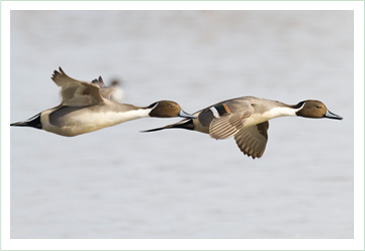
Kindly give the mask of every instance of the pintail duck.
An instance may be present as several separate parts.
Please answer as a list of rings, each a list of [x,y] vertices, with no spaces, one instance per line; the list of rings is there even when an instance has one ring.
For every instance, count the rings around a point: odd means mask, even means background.
[[[119,103],[123,102],[125,95],[125,93],[122,87],[121,81],[120,81],[116,79],[111,82],[110,87],[114,89],[115,90],[112,94],[110,98],[112,101],[119,102]]]
[[[26,121],[9,124],[12,126],[23,126],[32,127],[45,130],[63,136],[74,136],[98,130],[107,127],[119,124],[127,121],[145,117],[173,117],[194,118],[193,116],[185,112],[181,109],[180,105],[175,102],[165,100],[156,102],[146,107],[142,107],[115,102],[110,99],[114,89],[105,85],[101,77],[90,82],[80,81],[69,77],[60,67],[58,71],[53,72],[52,79],[61,89],[62,103],[57,106],[39,113]]]
[[[288,105],[281,102],[277,101],[254,97],[247,96],[228,100],[212,105],[193,114],[196,118],[185,119],[177,123],[154,129],[143,131],[146,132],[158,131],[163,129],[178,128],[187,129],[209,134],[213,139],[225,139],[234,136],[235,141],[240,150],[245,154],[253,158],[259,158],[263,155],[267,143],[268,135],[269,120],[275,118],[285,116],[297,116],[309,118],[326,118],[343,120],[341,117],[329,111],[321,101],[313,100],[308,100],[302,101],[295,105]]]

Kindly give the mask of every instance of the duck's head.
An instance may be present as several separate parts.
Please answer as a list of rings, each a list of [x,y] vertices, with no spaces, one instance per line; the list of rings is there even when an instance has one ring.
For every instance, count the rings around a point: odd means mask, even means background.
[[[179,104],[173,101],[162,100],[154,103],[149,106],[149,108],[153,108],[149,114],[150,117],[160,117],[165,118],[170,117],[174,117],[191,118],[191,119],[195,118],[194,116],[183,111]]]
[[[340,116],[333,113],[329,111],[326,107],[321,101],[313,100],[307,100],[300,102],[294,106],[298,109],[300,109],[296,112],[297,116],[300,116],[310,118],[325,118],[342,120],[343,118]]]

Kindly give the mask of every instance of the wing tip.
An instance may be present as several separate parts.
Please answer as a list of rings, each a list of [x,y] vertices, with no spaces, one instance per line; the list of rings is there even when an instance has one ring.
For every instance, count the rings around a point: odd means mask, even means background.
[[[52,75],[51,78],[53,81],[57,80],[55,79],[61,77],[62,75],[66,75],[62,68],[59,66],[58,68],[58,72],[57,70],[54,70]]]
[[[99,87],[104,87],[105,85],[105,84],[101,76],[99,76],[99,77],[92,80],[91,83],[92,83]]]

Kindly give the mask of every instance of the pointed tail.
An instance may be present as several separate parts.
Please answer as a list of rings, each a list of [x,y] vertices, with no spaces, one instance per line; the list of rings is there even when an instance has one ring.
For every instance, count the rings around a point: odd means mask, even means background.
[[[187,119],[189,120],[183,120],[177,123],[164,126],[164,127],[155,128],[147,130],[141,131],[142,132],[153,132],[162,130],[167,129],[172,129],[177,128],[190,130],[194,130],[194,125],[192,119]]]
[[[10,126],[18,126],[33,127],[38,129],[42,129],[42,123],[41,125],[40,115],[41,115],[40,113],[32,117],[26,121],[18,122],[10,124]]]
[[[19,122],[11,123],[10,126],[28,126],[28,122],[26,121],[22,121],[24,122]]]

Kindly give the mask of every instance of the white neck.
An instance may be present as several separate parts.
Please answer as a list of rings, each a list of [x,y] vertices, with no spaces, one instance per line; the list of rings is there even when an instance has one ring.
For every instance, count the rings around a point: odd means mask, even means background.
[[[83,122],[88,121],[97,127],[103,128],[109,126],[116,125],[124,122],[141,118],[148,117],[150,112],[151,112],[151,109],[136,109],[138,110],[122,111],[121,112],[115,111],[100,112],[88,113],[83,119],[82,117]]]
[[[301,108],[296,109],[288,107],[276,107],[264,113],[263,115],[266,117],[266,116],[271,119],[271,118],[275,118],[285,116],[297,116],[296,113],[296,112],[300,110]]]
[[[265,122],[271,119],[284,116],[297,116],[296,112],[300,110],[301,108],[296,109],[288,107],[275,107],[265,112],[261,114],[262,113],[255,113],[246,120],[245,127],[246,127],[254,125]]]
[[[270,118],[268,119],[275,118],[285,116],[297,116],[297,112],[301,110],[304,107],[305,103],[304,101],[301,107],[300,107],[296,109],[289,106],[285,106],[275,107],[268,111],[263,114]]]
[[[152,108],[150,109],[143,109],[133,110],[125,112],[111,112],[111,116],[113,117],[120,123],[131,120],[147,117],[149,117],[149,113],[151,112]]]

